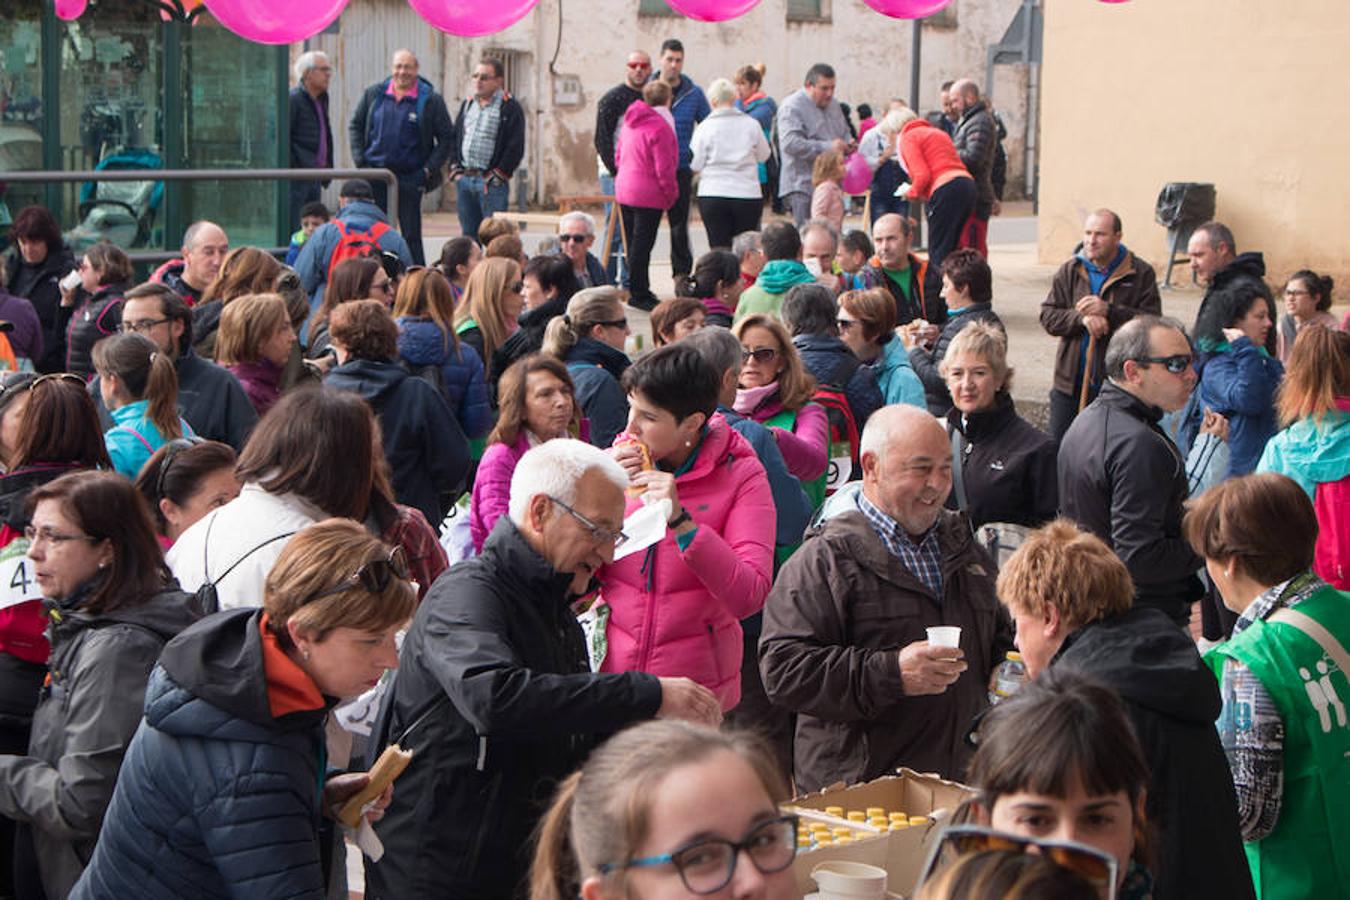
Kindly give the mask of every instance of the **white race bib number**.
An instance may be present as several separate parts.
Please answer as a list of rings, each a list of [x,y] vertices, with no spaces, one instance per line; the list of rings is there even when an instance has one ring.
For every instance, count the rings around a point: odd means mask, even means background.
[[[22,539],[11,544],[7,550],[13,548],[15,544],[24,544],[23,549],[0,562],[0,610],[43,598],[35,576],[34,563],[26,555],[27,541]]]
[[[846,455],[839,457],[832,457],[829,461],[826,478],[826,494],[832,494],[849,481],[852,471],[852,462],[851,455]]]

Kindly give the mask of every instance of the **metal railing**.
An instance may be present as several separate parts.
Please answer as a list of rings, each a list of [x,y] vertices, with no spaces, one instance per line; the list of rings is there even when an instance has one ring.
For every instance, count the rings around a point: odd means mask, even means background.
[[[166,181],[189,182],[278,180],[287,181],[326,181],[358,178],[383,181],[387,186],[387,208],[396,211],[398,207],[398,178],[391,170],[383,168],[349,168],[329,169],[269,168],[263,169],[135,169],[56,171],[43,170],[0,171],[0,182],[8,184],[50,184],[57,183]],[[158,264],[181,256],[180,250],[127,252],[132,263]],[[399,226],[396,212],[388,217],[390,226],[397,230]],[[287,248],[266,248],[270,254],[284,256]]]

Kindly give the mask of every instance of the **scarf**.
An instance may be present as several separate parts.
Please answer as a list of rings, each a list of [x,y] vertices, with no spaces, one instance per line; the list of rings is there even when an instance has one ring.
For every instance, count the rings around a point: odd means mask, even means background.
[[[738,388],[736,398],[733,405],[734,411],[742,415],[749,416],[765,401],[777,393],[779,388],[777,380],[761,387],[747,388]]]

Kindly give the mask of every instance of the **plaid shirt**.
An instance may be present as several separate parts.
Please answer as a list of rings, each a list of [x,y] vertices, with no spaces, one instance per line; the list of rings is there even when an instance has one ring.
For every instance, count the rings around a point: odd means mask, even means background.
[[[475,98],[471,99],[466,108],[461,147],[461,158],[466,169],[486,170],[490,167],[500,126],[503,101],[503,92],[499,89],[485,107]]]
[[[906,569],[928,587],[940,601],[942,595],[941,553],[936,524],[916,544],[897,521],[872,504],[862,492],[858,493],[858,505],[871,526],[891,554],[899,558]]]

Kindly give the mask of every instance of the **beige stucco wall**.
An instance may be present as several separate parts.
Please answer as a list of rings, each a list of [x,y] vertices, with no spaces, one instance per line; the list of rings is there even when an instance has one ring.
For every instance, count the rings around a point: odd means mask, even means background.
[[[365,84],[385,72],[393,49],[413,45],[422,59],[422,74],[434,79],[451,104],[468,93],[468,76],[482,51],[500,48],[520,54],[510,88],[525,107],[528,123],[526,165],[531,172],[531,195],[547,201],[560,194],[592,193],[597,189],[593,136],[596,104],[603,93],[623,80],[625,55],[639,47],[656,56],[663,39],[676,36],[686,44],[686,72],[702,86],[750,62],[767,64],[766,91],[777,100],[799,87],[807,68],[816,61],[830,62],[838,71],[838,98],[853,105],[864,101],[883,111],[889,96],[908,98],[912,24],[879,15],[858,0],[825,0],[826,22],[788,22],[785,0],[764,0],[744,17],[725,23],[704,23],[681,17],[637,15],[638,0],[564,0],[541,3],[517,24],[496,35],[474,39],[445,36],[428,28],[402,0],[365,0],[350,5],[341,17],[338,33],[315,37],[309,44],[335,56],[335,77],[347,76],[354,83],[334,89],[334,127],[345,126]],[[924,27],[920,99],[924,110],[936,108],[938,86],[944,81],[966,76],[984,82],[987,46],[1001,39],[1021,0],[953,0],[958,27]],[[1014,196],[1024,181],[1027,66],[997,66],[993,98],[1007,125],[1010,191]],[[560,15],[563,27],[555,71],[578,77],[583,89],[581,107],[555,107],[549,65],[557,45]]]
[[[1332,273],[1342,285],[1350,274],[1350,246],[1342,223],[1350,201],[1350,118],[1342,98],[1350,24],[1345,0],[1299,0],[1290,4],[1255,0],[1137,0],[1119,5],[1081,0],[1046,0],[1042,87],[1039,247],[1041,262],[1062,261],[1080,237],[1082,214],[1098,206],[1109,206],[1123,217],[1127,244],[1156,264],[1165,261],[1165,229],[1153,221],[1154,202],[1165,181],[1207,181],[1217,185],[1217,217],[1233,228],[1240,250],[1263,250],[1272,283],[1303,266]]]

